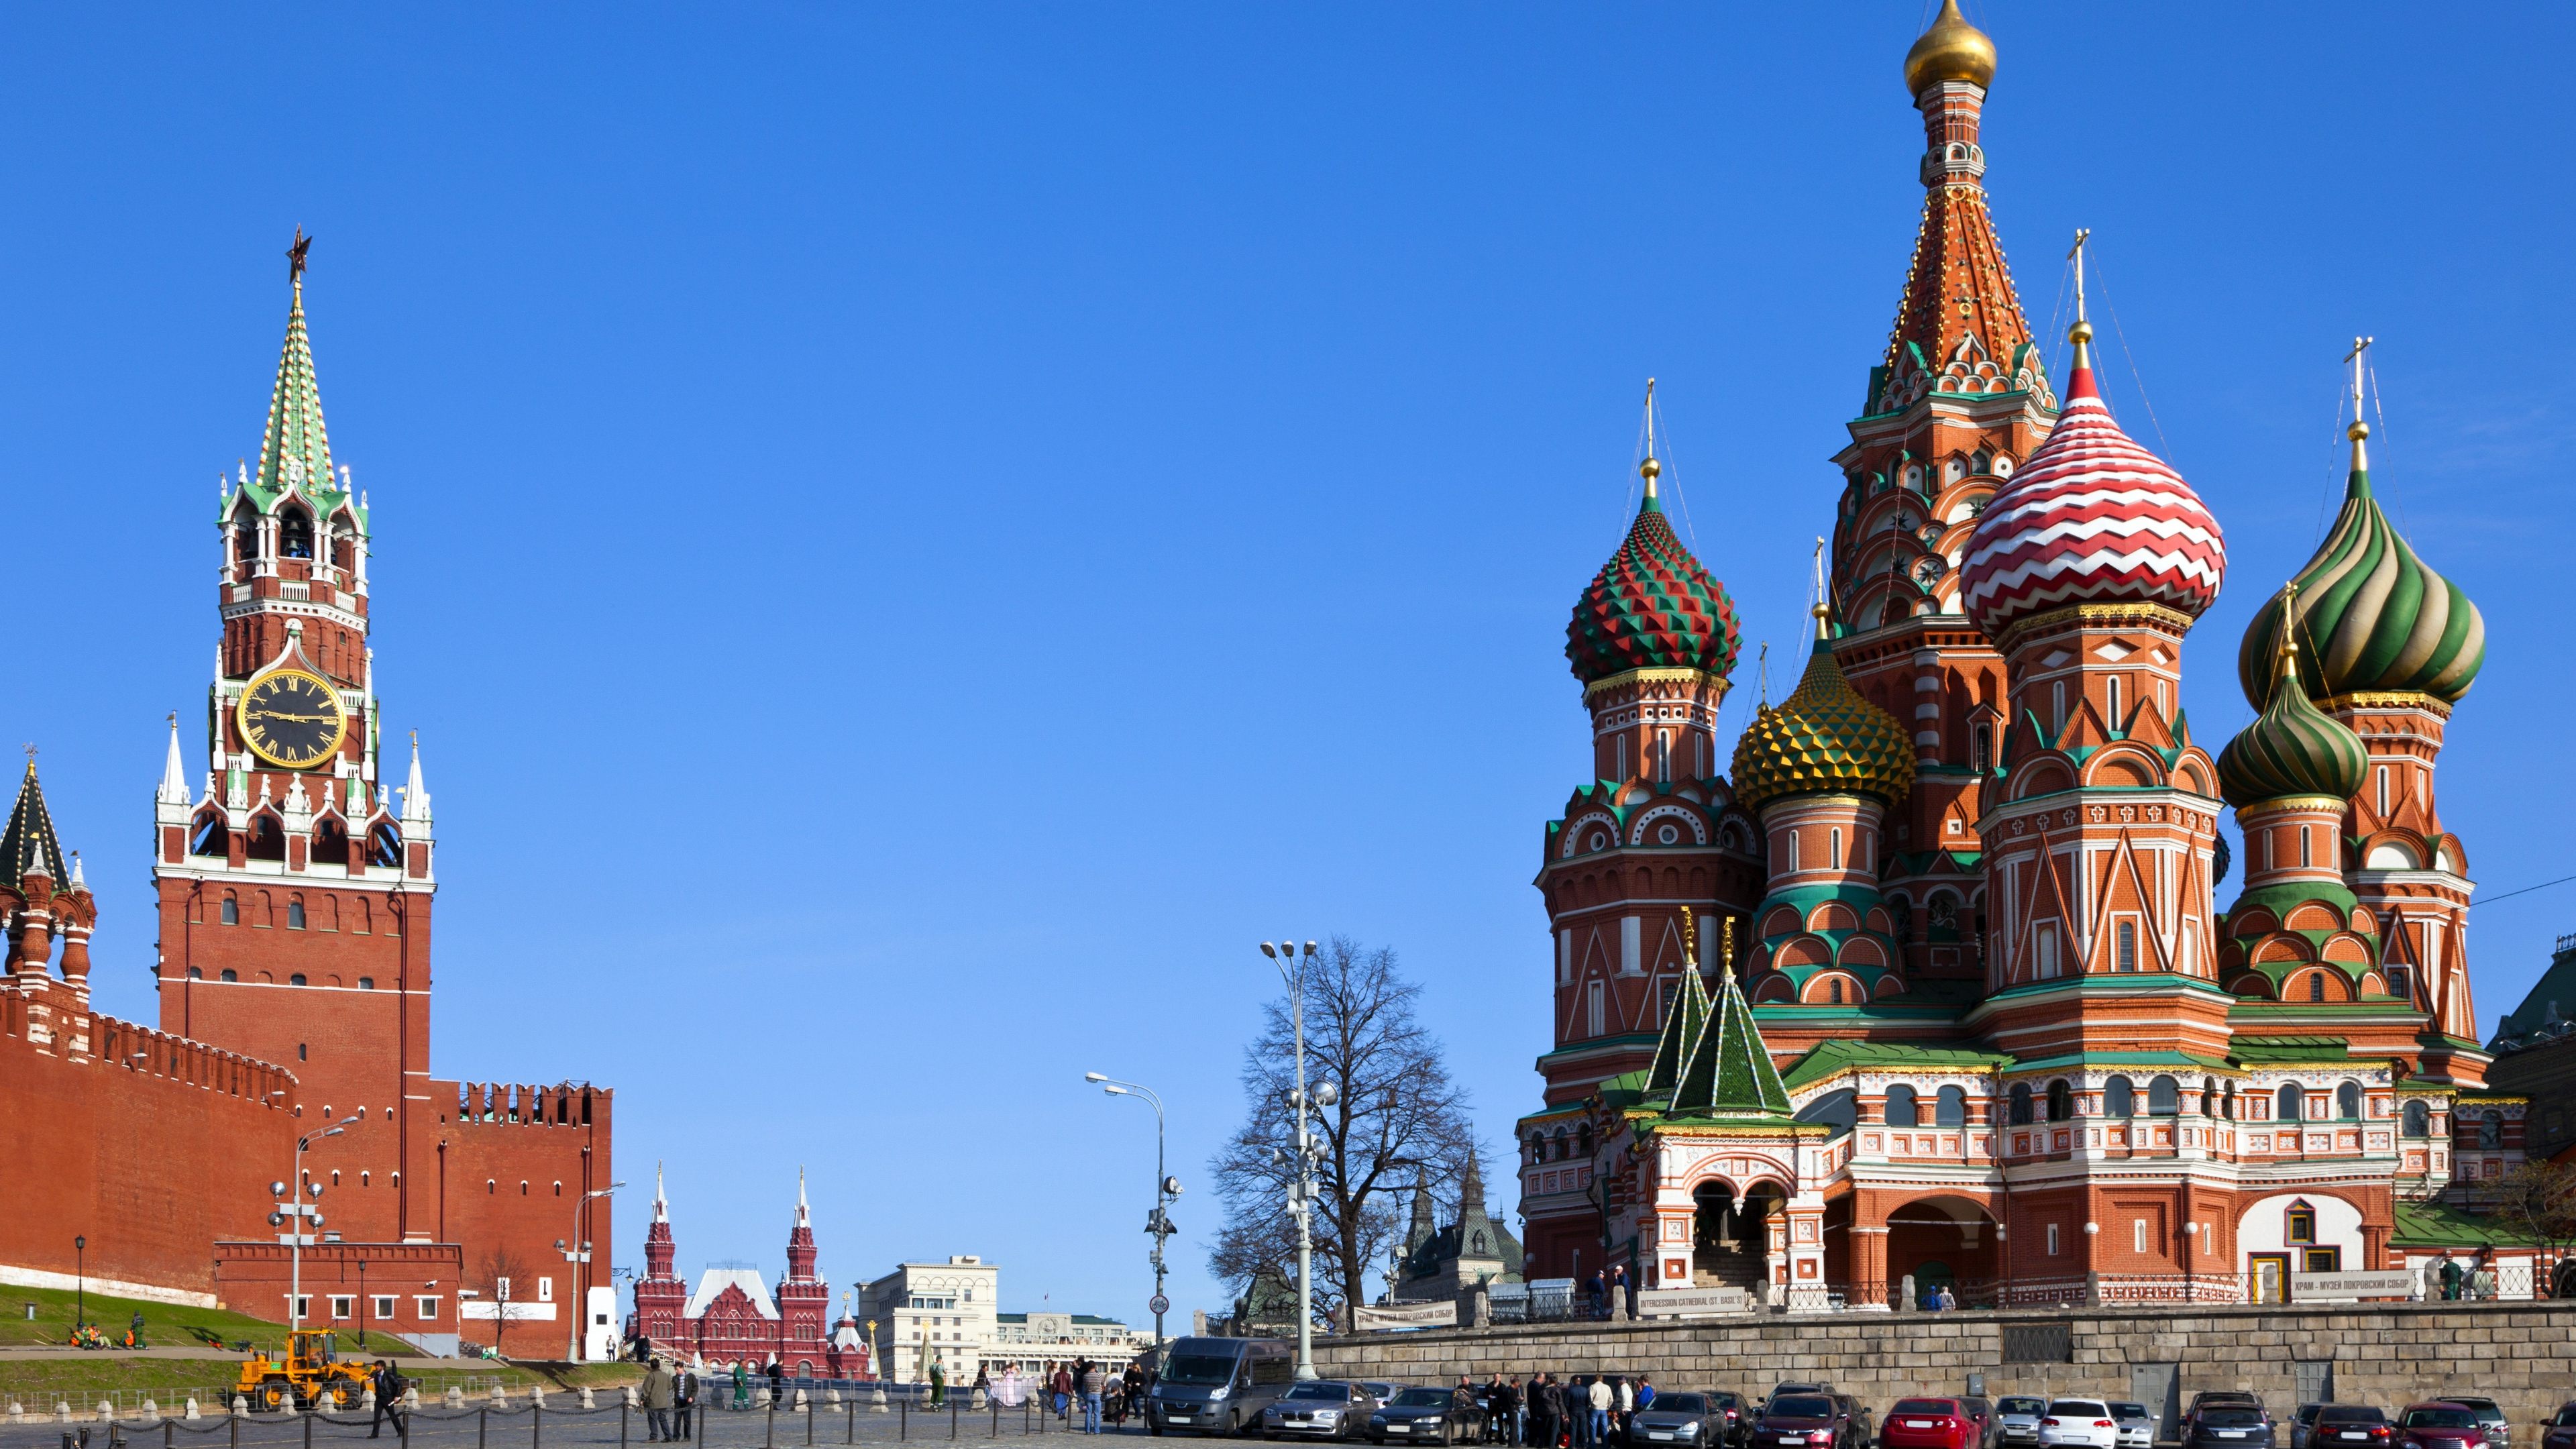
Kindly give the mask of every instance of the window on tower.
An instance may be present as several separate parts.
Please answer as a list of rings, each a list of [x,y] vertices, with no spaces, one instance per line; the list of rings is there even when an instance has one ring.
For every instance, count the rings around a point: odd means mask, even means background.
[[[240,920],[238,898],[229,892],[222,898],[220,914],[221,923],[227,925],[238,925]]]
[[[310,515],[297,508],[290,507],[281,516],[280,525],[281,557],[310,560],[313,556],[313,525]]]
[[[345,865],[347,860],[347,830],[337,819],[325,819],[317,827],[314,846],[314,858],[319,862],[334,865]]]
[[[300,930],[306,928],[307,918],[304,902],[299,898],[290,899],[288,907],[288,928]]]
[[[258,528],[254,517],[246,515],[235,527],[233,535],[233,550],[236,563],[246,567],[254,562],[259,554]]]
[[[219,811],[209,810],[198,818],[195,823],[187,851],[193,855],[222,857],[228,854],[230,833],[223,815]]]
[[[371,867],[398,868],[402,863],[402,844],[399,830],[392,822],[388,821],[377,825],[370,834],[366,864]]]
[[[285,834],[277,818],[270,814],[261,814],[254,819],[246,849],[247,858],[282,862],[285,857]]]

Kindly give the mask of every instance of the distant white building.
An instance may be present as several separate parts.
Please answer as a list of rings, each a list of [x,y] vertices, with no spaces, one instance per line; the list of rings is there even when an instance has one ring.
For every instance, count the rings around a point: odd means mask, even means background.
[[[861,1288],[858,1313],[881,1373],[891,1382],[926,1383],[930,1366],[937,1364],[950,1384],[971,1384],[979,1371],[997,1377],[1011,1366],[1030,1379],[1059,1362],[1084,1358],[1116,1365],[1151,1347],[1151,1335],[1099,1316],[1058,1312],[998,1313],[998,1266],[966,1254],[935,1262],[905,1262],[891,1273]]]
[[[983,1362],[983,1349],[997,1338],[998,1267],[970,1254],[935,1262],[907,1262],[861,1289],[858,1312],[883,1377],[898,1383],[927,1382],[930,1365],[939,1364],[949,1383],[971,1383]]]

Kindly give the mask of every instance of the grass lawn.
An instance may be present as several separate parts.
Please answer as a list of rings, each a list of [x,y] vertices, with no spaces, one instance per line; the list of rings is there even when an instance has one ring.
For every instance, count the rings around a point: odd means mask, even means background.
[[[245,1340],[274,1352],[283,1348],[284,1326],[227,1310],[188,1307],[87,1293],[82,1305],[76,1292],[36,1288],[0,1288],[0,1350],[67,1344],[78,1312],[110,1338],[123,1334],[134,1313],[144,1314],[144,1339],[149,1346],[223,1348]],[[147,1395],[173,1408],[194,1394],[210,1413],[238,1371],[231,1359],[159,1359],[98,1352],[65,1351],[57,1357],[0,1360],[0,1407],[13,1398],[35,1413],[65,1399],[92,1410],[101,1397],[115,1397],[128,1408]],[[370,1331],[364,1355],[397,1359],[407,1375],[422,1379],[424,1394],[443,1390],[448,1382],[495,1383],[514,1391],[541,1384],[548,1389],[608,1388],[642,1379],[642,1366],[618,1363],[528,1367],[485,1360],[429,1358],[388,1335]],[[361,1353],[353,1332],[341,1332],[338,1343],[345,1354]],[[27,1304],[35,1304],[35,1319],[27,1318]]]

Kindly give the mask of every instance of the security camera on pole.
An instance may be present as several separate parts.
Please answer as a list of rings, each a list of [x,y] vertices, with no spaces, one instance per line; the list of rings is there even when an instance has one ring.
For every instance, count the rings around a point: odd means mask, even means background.
[[[287,1182],[273,1182],[272,1197],[280,1202],[267,1219],[273,1227],[285,1227],[294,1218],[293,1230],[277,1233],[278,1242],[291,1247],[290,1310],[290,1330],[301,1327],[302,1298],[300,1290],[300,1247],[315,1244],[324,1219],[317,1203],[323,1187],[318,1183],[302,1183],[304,1193],[316,1201],[304,1201]],[[350,1117],[297,1139],[294,1163],[295,1182],[302,1182],[301,1158],[313,1141],[343,1134],[347,1128],[366,1119],[363,1106]]]
[[[1298,1226],[1298,1354],[1294,1377],[1303,1382],[1318,1378],[1312,1359],[1312,1267],[1311,1210],[1317,1149],[1309,1123],[1310,1107],[1331,1107],[1339,1098],[1333,1083],[1322,1083],[1310,1099],[1306,1089],[1303,1032],[1303,976],[1306,963],[1316,955],[1316,942],[1304,941],[1301,953],[1293,942],[1261,943],[1259,949],[1277,965],[1291,993],[1296,1082],[1287,1099],[1295,1121],[1296,1170],[1288,1207]]]
[[[1166,1239],[1177,1231],[1168,1217],[1167,1205],[1183,1191],[1177,1177],[1164,1174],[1164,1108],[1157,1094],[1138,1084],[1114,1080],[1098,1072],[1085,1073],[1085,1081],[1102,1084],[1105,1095],[1131,1097],[1150,1103],[1157,1116],[1157,1177],[1156,1200],[1144,1230],[1156,1240],[1148,1260],[1155,1272],[1155,1292],[1148,1306],[1155,1319],[1155,1344],[1158,1351],[1164,1345],[1163,1318],[1170,1305],[1165,1290],[1166,1265],[1164,1251]]]

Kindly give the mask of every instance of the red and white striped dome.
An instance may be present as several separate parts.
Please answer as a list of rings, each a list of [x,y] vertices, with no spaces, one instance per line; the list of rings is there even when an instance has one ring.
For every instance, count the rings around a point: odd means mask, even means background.
[[[1967,545],[1962,566],[1962,608],[1992,639],[2016,619],[2074,603],[2151,602],[2197,617],[2215,599],[2224,575],[2223,531],[2180,475],[2121,431],[2098,394],[2087,348],[2080,339],[2063,409],[2052,434],[1986,507]]]

